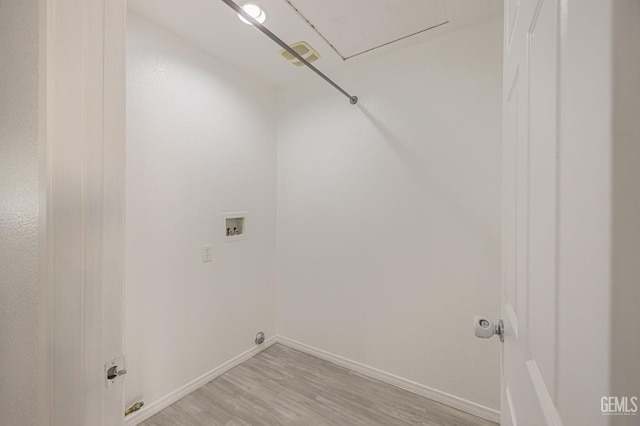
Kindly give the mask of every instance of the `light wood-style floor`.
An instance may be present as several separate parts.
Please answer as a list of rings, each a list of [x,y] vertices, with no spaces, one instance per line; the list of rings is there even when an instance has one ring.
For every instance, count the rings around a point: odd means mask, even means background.
[[[403,390],[363,376],[301,352],[276,344],[231,370],[142,423],[145,426],[223,426],[272,425],[383,426],[408,425],[451,426],[495,426],[495,424]]]

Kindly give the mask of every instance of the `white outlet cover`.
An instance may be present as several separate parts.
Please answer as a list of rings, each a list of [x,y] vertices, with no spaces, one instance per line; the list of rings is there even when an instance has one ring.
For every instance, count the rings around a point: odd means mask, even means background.
[[[202,262],[211,262],[213,259],[213,249],[211,245],[204,245],[202,248]]]

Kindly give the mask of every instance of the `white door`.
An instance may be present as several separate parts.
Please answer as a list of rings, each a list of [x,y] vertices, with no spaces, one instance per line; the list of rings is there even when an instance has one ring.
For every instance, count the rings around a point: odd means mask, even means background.
[[[561,424],[554,402],[557,334],[556,326],[557,160],[558,45],[559,41],[558,21],[560,0],[505,0],[503,119],[503,233],[502,312],[505,328],[502,370],[501,425],[536,426]]]

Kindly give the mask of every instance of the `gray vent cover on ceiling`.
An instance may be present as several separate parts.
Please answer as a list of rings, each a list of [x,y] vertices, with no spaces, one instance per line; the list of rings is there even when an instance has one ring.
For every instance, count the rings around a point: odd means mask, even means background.
[[[302,41],[289,45],[293,50],[310,63],[314,62],[320,58],[319,53],[312,47],[308,43]],[[292,63],[298,67],[304,64],[287,51],[283,49],[279,52],[284,58]]]

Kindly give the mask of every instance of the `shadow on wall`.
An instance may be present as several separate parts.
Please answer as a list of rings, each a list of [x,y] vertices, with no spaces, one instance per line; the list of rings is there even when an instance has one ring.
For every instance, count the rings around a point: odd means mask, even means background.
[[[471,235],[475,234],[484,241],[494,241],[495,235],[487,230],[486,224],[482,223],[473,215],[466,215],[464,217],[460,214],[466,210],[465,204],[461,202],[452,195],[455,195],[444,186],[425,166],[420,160],[420,156],[410,150],[408,146],[397,137],[376,117],[361,102],[356,106],[367,120],[388,143],[399,159],[406,165],[406,169],[412,174],[416,181],[422,186],[429,182],[429,190],[438,189],[438,197],[442,202],[451,207],[449,211],[454,215],[459,216],[459,223],[461,227],[464,227],[466,232]]]

